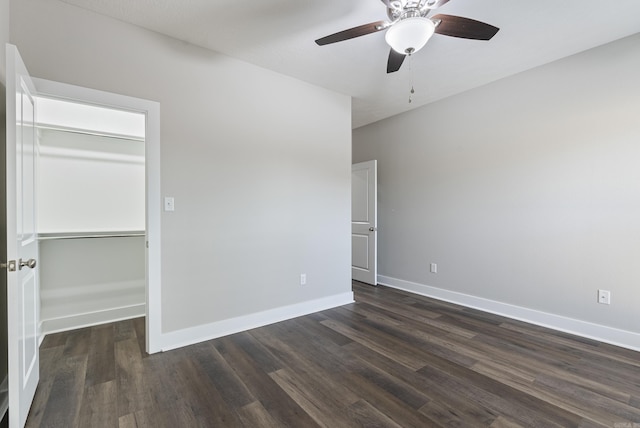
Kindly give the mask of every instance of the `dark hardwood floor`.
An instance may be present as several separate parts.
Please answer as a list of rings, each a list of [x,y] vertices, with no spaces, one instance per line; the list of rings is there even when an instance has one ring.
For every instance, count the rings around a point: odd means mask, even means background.
[[[126,321],[47,336],[41,347],[41,380],[27,424],[31,427],[323,427],[595,427],[640,428],[640,353],[383,287],[376,288],[354,283],[357,303],[160,354],[148,356],[144,352],[144,319]]]

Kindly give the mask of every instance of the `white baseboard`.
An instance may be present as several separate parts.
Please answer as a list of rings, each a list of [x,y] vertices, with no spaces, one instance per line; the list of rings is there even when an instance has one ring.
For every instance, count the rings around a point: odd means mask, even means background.
[[[143,302],[142,304],[138,304],[96,311],[70,315],[62,317],[46,319],[41,320],[41,336],[43,337],[48,334],[82,328],[96,325],[145,316],[146,307]]]
[[[522,307],[452,291],[390,277],[379,275],[378,280],[379,284],[444,301],[526,322],[564,332],[637,351],[640,351],[640,334],[633,332],[614,328]]]
[[[353,293],[348,292],[340,294],[256,313],[180,330],[162,334],[160,341],[160,351],[166,351],[252,329],[316,312],[348,304],[354,302]]]

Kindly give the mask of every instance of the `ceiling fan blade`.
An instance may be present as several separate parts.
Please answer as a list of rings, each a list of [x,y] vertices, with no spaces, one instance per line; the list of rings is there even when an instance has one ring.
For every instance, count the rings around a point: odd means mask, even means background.
[[[315,41],[319,46],[338,42],[362,36],[380,31],[389,27],[389,23],[385,21],[377,21],[374,22],[345,30],[320,38]]]
[[[496,27],[482,22],[467,18],[456,16],[443,14],[439,14],[430,18],[435,22],[440,21],[435,28],[435,33],[454,37],[481,40],[490,40],[500,29]]]
[[[392,49],[391,48],[388,60],[387,69],[387,73],[392,73],[398,71],[403,63],[404,59],[405,59],[406,55],[399,53]]]

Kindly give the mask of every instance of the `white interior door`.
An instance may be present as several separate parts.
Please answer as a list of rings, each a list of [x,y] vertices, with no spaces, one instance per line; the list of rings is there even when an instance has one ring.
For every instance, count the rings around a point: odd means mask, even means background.
[[[24,64],[15,46],[7,45],[6,102],[6,179],[7,211],[6,216],[7,262],[3,263],[7,276],[8,332],[9,424],[11,428],[24,427],[39,379],[39,332],[39,288],[36,261],[38,257],[38,246],[36,224],[35,183],[37,152],[37,136],[35,128],[35,104],[33,96],[35,89]]]
[[[374,285],[377,285],[377,160],[352,165],[352,278],[359,281]]]

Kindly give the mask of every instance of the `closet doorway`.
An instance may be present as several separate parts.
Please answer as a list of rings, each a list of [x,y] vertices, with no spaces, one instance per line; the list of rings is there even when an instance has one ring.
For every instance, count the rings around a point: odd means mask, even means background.
[[[61,99],[40,96],[36,98],[39,154],[37,186],[39,251],[40,255],[40,317],[44,334],[129,318],[145,316],[145,114]]]
[[[142,316],[146,319],[147,352],[157,352],[159,346],[152,343],[160,334],[160,238],[159,151],[159,103],[40,79],[34,79],[37,91],[39,157],[38,172],[38,230],[40,253],[40,332],[44,334]]]

